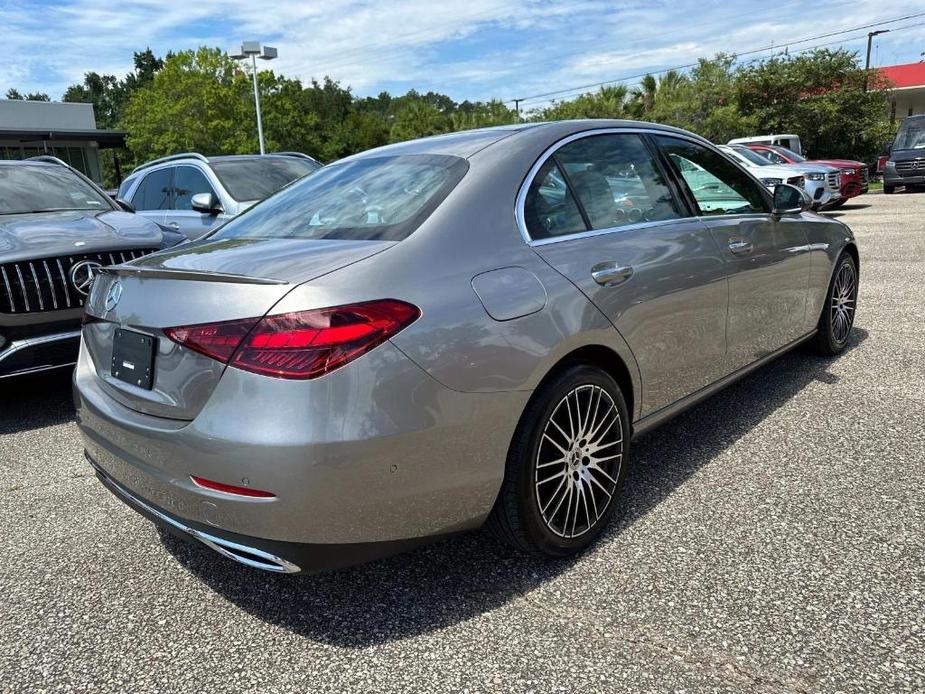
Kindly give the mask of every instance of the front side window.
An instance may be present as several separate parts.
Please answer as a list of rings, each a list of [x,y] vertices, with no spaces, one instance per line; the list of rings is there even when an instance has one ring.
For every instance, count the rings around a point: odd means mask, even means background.
[[[402,240],[414,231],[448,195],[468,170],[468,163],[463,158],[440,155],[401,155],[397,156],[367,157],[324,167],[249,209],[220,228],[211,238],[280,238],[370,240]]]
[[[141,211],[154,210],[168,210],[170,206],[170,198],[172,185],[173,167],[167,167],[146,174],[135,192],[131,202],[136,209]]]
[[[213,189],[205,175],[196,168],[189,166],[181,166],[177,168],[173,186],[174,192],[172,209],[177,210],[192,210],[191,198],[195,195],[201,193],[214,193]]]
[[[694,142],[667,136],[656,136],[659,144],[678,170],[697,204],[702,215],[718,215],[764,213],[770,212],[770,206],[764,191],[747,174],[718,153]]]
[[[30,165],[8,165],[0,166],[0,214],[14,214],[66,210],[85,210],[108,211],[113,209],[106,196],[70,170],[62,166],[54,164]]]

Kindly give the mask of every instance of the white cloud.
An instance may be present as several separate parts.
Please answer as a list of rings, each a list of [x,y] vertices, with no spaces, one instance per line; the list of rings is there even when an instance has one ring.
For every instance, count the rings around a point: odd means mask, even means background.
[[[270,66],[288,76],[308,79],[328,74],[361,94],[377,92],[384,84],[440,90],[458,98],[519,97],[691,62],[720,51],[738,51],[921,11],[920,0],[897,0],[888,7],[862,2],[846,14],[841,0],[785,0],[771,4],[757,0],[736,3],[695,0],[634,0],[617,4],[603,0],[469,0],[465,3],[428,0],[279,0],[197,0],[191,3],[165,3],[161,0],[65,0],[49,6],[18,0],[1,0],[0,25],[4,27],[5,58],[0,65],[0,88],[48,91],[54,98],[89,70],[120,75],[131,69],[132,52],[150,46],[157,54],[204,45],[230,47],[245,38],[257,38],[279,48],[280,58]],[[910,55],[916,30],[879,37],[880,56]]]

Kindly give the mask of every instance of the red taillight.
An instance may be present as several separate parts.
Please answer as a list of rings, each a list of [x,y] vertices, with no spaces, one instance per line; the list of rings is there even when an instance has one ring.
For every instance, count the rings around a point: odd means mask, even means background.
[[[250,319],[164,329],[170,339],[205,355],[244,370],[282,378],[309,379],[324,375],[369,351],[394,335],[419,317],[421,312],[417,307],[397,300],[390,299],[336,307],[268,316],[261,319]]]
[[[241,496],[256,498],[274,498],[277,496],[270,492],[232,485],[214,481],[191,475],[190,478],[197,486],[214,491]]]

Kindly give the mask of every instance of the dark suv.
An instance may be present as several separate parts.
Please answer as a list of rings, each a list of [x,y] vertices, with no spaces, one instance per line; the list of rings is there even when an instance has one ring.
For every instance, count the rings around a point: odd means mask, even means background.
[[[905,118],[899,128],[892,144],[888,148],[889,158],[884,167],[884,193],[892,194],[898,186],[903,186],[908,191],[925,188],[925,114]]]
[[[130,202],[139,213],[166,229],[179,232],[189,239],[196,239],[293,181],[319,169],[321,164],[307,155],[295,152],[265,155],[235,155],[206,157],[196,153],[178,154],[152,161],[136,168],[120,185],[118,197]]]
[[[23,161],[0,161],[0,379],[72,365],[77,358],[83,305],[100,266],[120,264],[177,243],[182,237],[159,229],[154,223],[129,211],[109,197],[89,179],[60,160],[45,156]]]

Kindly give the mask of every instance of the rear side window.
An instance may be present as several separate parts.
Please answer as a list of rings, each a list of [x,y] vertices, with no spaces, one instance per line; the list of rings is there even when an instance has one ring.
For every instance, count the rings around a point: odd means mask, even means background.
[[[387,157],[369,157],[327,166],[253,207],[224,225],[210,238],[281,238],[379,240],[402,240],[415,230],[448,195],[468,170],[468,163],[462,158],[440,155],[404,155]]]
[[[649,150],[639,135],[626,133],[589,136],[563,145],[547,160],[534,178],[525,200],[524,217],[528,232],[533,239],[549,238],[588,230],[603,230],[642,222],[675,219],[684,216],[666,181]]]
[[[167,168],[157,170],[145,175],[133,197],[132,203],[137,210],[166,210],[170,208],[170,197],[172,184],[173,168]]]
[[[191,200],[193,195],[201,193],[214,193],[213,189],[205,175],[196,168],[189,166],[177,167],[173,186],[174,190],[173,210],[192,210]]]
[[[743,171],[720,154],[708,148],[690,141],[666,136],[657,136],[657,140],[679,172],[700,209],[702,215],[717,215],[763,213],[770,212],[769,202],[763,190]]]

